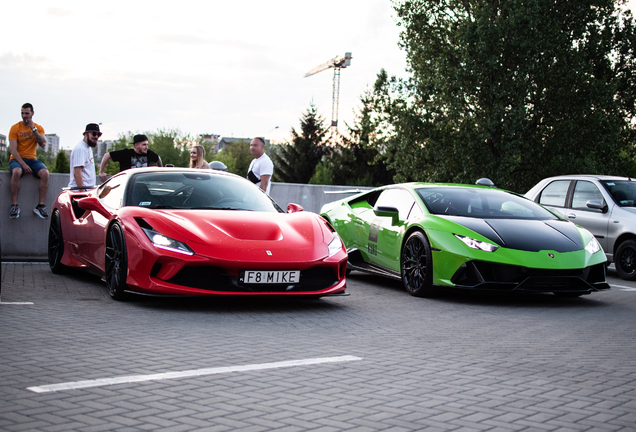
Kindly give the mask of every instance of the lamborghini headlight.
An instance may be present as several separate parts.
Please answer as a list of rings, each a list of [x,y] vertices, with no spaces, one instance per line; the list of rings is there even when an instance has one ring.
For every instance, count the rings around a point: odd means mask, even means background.
[[[592,240],[586,245],[585,250],[589,252],[590,254],[594,254],[600,251],[601,248],[600,245],[596,239],[597,238],[592,238]]]
[[[455,234],[456,237],[460,240],[466,245],[471,248],[488,252],[493,252],[497,250],[500,246],[467,237]]]
[[[342,242],[337,233],[333,233],[334,236],[328,246],[328,256],[330,257],[334,255],[339,252],[342,248],[343,246]]]
[[[156,248],[162,249],[184,254],[189,255],[194,255],[194,251],[188,246],[184,243],[173,239],[169,237],[165,236],[154,230],[146,228],[142,228],[144,232]]]

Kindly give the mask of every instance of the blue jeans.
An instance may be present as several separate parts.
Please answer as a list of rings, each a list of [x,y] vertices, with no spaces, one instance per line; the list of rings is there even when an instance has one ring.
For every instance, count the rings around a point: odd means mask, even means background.
[[[47,169],[43,162],[37,159],[24,159],[23,157],[23,161],[31,168],[33,176],[39,179],[40,178],[38,174],[41,169]],[[15,168],[19,168],[23,170],[22,175],[24,175],[24,171],[19,163],[15,159],[11,159],[9,165],[9,171],[12,172]]]

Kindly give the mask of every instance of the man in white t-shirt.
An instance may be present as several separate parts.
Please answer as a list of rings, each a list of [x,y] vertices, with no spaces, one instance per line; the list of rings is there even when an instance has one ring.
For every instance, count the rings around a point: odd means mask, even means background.
[[[69,187],[73,188],[76,187],[80,188],[85,187],[88,189],[94,187],[96,182],[96,176],[93,149],[96,147],[98,139],[102,135],[98,124],[92,123],[87,125],[84,134],[84,139],[77,144],[71,153],[70,162],[71,169]]]
[[[250,152],[256,158],[250,162],[247,178],[258,186],[269,195],[271,188],[271,177],[273,174],[274,167],[272,161],[265,153],[265,142],[264,138],[258,137],[252,140],[250,144]]]

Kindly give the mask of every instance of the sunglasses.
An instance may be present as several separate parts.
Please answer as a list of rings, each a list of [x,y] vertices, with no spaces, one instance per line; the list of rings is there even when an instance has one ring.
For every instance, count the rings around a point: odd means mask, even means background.
[[[89,132],[92,136],[97,137],[101,137],[102,133],[96,132]]]

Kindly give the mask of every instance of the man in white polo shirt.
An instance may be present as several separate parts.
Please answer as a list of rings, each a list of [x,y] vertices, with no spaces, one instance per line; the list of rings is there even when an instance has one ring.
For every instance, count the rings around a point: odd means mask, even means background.
[[[71,169],[69,187],[73,188],[75,187],[79,188],[86,187],[87,189],[95,186],[96,182],[96,176],[93,149],[96,147],[98,139],[102,135],[98,124],[91,123],[86,126],[84,134],[84,139],[77,144],[71,153],[70,162]]]
[[[264,138],[259,137],[252,139],[250,146],[250,152],[256,158],[250,162],[247,178],[262,189],[269,195],[271,188],[271,177],[273,174],[274,167],[272,161],[265,153],[265,142]]]

